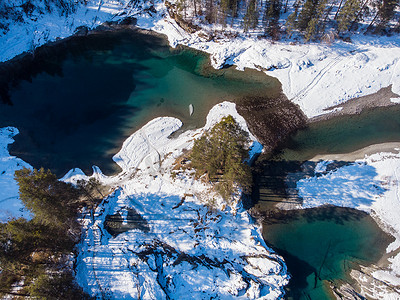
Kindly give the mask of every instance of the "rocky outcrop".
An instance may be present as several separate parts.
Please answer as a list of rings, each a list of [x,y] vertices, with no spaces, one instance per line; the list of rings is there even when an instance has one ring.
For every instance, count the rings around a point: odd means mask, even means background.
[[[250,130],[263,145],[265,150],[269,152],[276,148],[281,143],[287,139],[292,133],[306,125],[307,118],[298,106],[287,99],[287,98],[282,92],[276,97],[259,97],[245,98],[238,102],[236,107],[239,114],[245,118]]]

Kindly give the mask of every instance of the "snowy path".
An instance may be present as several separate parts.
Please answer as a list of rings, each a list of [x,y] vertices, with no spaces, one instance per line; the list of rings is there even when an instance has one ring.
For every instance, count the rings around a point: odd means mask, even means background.
[[[340,62],[344,59],[343,58],[342,55],[337,55],[339,56],[334,57],[330,63],[319,71],[308,85],[301,90],[292,98],[290,100],[296,103],[301,103],[304,98],[309,94],[311,90],[314,90],[317,85],[322,79],[325,76]],[[290,87],[292,83],[290,81],[289,85]]]

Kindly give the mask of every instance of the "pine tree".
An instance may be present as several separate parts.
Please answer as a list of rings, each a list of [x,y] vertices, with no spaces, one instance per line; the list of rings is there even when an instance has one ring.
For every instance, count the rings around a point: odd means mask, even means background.
[[[268,35],[275,39],[279,38],[279,30],[280,32],[279,23],[280,12],[281,10],[282,4],[281,0],[267,0],[265,5],[265,12],[263,18],[263,20],[265,31]]]
[[[37,221],[46,225],[50,225],[58,227],[69,226],[68,222],[72,219],[76,212],[76,204],[79,197],[80,196],[79,191],[70,184],[57,180],[57,177],[48,170],[46,172],[43,168],[39,170],[24,168],[15,172],[15,178],[19,186],[19,194],[20,198],[26,207],[34,214]]]
[[[309,22],[306,30],[304,35],[305,41],[309,41],[312,39],[317,35],[318,31],[318,19],[315,17],[313,17]]]
[[[338,21],[338,32],[341,33],[346,31],[350,28],[351,22],[355,19],[360,8],[360,1],[358,0],[347,0],[343,7],[340,11],[337,19]]]
[[[285,24],[286,30],[286,34],[290,37],[292,36],[293,32],[297,27],[298,8],[299,7],[295,7],[295,11],[287,17],[286,23]]]
[[[397,0],[382,0],[381,5],[378,6],[378,13],[379,19],[378,30],[381,31],[385,29],[387,25],[393,17],[395,14],[395,10],[399,5],[399,1]]]
[[[229,200],[237,185],[243,190],[248,191],[251,187],[252,178],[249,166],[244,162],[248,158],[247,145],[249,141],[247,133],[241,129],[238,123],[234,120],[232,116],[225,117],[210,130],[205,133],[201,138],[195,141],[192,151],[190,155],[191,165],[195,170],[198,177],[207,174],[210,181],[214,183],[217,189],[226,200]]]
[[[306,0],[305,4],[304,5],[299,14],[298,19],[297,26],[301,31],[306,30],[309,22],[310,22],[314,15],[318,2],[318,0]]]
[[[205,0],[205,13],[204,11],[206,21],[210,24],[213,24],[217,22],[217,8],[215,3],[214,0]]]
[[[186,0],[178,0],[176,3],[176,12],[181,19],[186,20],[187,16],[187,4]]]
[[[253,29],[257,27],[258,23],[258,16],[259,18],[257,7],[257,1],[255,0],[250,0],[247,6],[243,21],[243,28],[245,32],[247,32],[251,29]]]
[[[227,17],[230,16],[233,23],[233,19],[237,16],[238,4],[238,0],[220,0],[219,15],[219,23],[225,25],[227,20]]]
[[[335,21],[337,19],[338,13],[339,13],[342,6],[342,4],[344,0],[340,0],[340,2],[337,10],[335,14],[334,19]]]
[[[197,0],[192,0],[193,6],[193,17],[199,16],[201,13],[201,1]]]
[[[349,28],[348,27],[348,31],[352,31],[356,24],[362,17],[363,14],[369,11],[368,10],[367,4],[368,4],[370,0],[366,0],[361,4],[360,8],[356,14],[356,15],[351,24]]]
[[[321,0],[318,4],[314,15],[308,24],[306,29],[305,36],[305,40],[308,41],[315,38],[319,33],[324,31],[324,18],[326,7],[327,0]]]

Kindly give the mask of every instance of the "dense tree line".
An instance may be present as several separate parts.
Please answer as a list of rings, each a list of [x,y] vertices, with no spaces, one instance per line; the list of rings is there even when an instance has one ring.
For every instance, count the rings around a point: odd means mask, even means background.
[[[83,207],[92,207],[98,200],[94,195],[93,191],[100,188],[97,181],[83,182],[76,187],[70,184],[57,180],[56,176],[50,172],[43,169],[37,170],[24,169],[15,172],[15,177],[18,183],[20,199],[32,214],[32,220],[21,219],[13,219],[6,223],[0,223],[0,296],[28,296],[37,299],[82,299],[89,298],[76,283],[72,274],[71,261],[73,250],[80,237],[80,226],[77,221],[77,213]],[[11,288],[15,283],[21,288],[16,291]]]
[[[230,199],[236,188],[240,188],[246,192],[250,191],[252,183],[252,177],[250,168],[246,162],[248,155],[248,148],[249,140],[247,132],[241,129],[239,125],[232,116],[225,117],[210,130],[204,133],[201,138],[196,140],[189,157],[191,163],[191,167],[194,168],[198,177],[204,176],[215,185],[216,189],[230,205]]]
[[[245,32],[256,31],[276,40],[282,36],[290,37],[296,33],[308,40],[321,39],[325,34],[334,32],[339,35],[344,35],[350,32],[356,32],[363,23],[362,33],[391,33],[400,31],[400,21],[398,9],[399,0],[297,0],[293,1],[285,0],[178,0],[172,1],[164,0],[170,13],[185,30],[198,30],[198,23],[207,24],[240,27]],[[13,22],[22,22],[26,19],[38,14],[57,13],[61,16],[67,16],[75,12],[78,6],[87,4],[87,0],[2,0],[0,4],[0,32],[7,32],[9,25]],[[132,0],[124,3],[128,6],[143,4],[145,0]]]
[[[38,15],[52,13],[56,13],[62,16],[67,16],[75,12],[78,6],[78,5],[87,4],[87,0],[0,0],[0,35],[7,32],[10,24],[15,23],[23,23],[26,18],[33,18]]]
[[[206,24],[215,24],[226,26],[233,24],[238,25],[247,33],[255,29],[259,32],[263,32],[266,36],[277,39],[283,35],[290,37],[295,33],[299,34],[307,40],[322,38],[326,32],[335,32],[339,35],[344,35],[349,32],[354,32],[359,29],[359,25],[363,24],[362,33],[390,33],[399,31],[399,13],[397,9],[399,5],[399,0],[296,0],[289,5],[289,1],[277,0],[179,0],[177,14],[186,21],[195,23],[202,22]]]

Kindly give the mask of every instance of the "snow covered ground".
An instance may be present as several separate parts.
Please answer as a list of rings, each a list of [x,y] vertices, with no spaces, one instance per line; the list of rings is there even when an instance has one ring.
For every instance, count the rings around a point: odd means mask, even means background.
[[[289,278],[283,260],[265,245],[258,227],[253,224],[247,212],[237,204],[228,208],[210,185],[195,179],[189,171],[172,171],[173,165],[184,149],[190,149],[196,137],[200,137],[202,130],[209,128],[224,116],[231,115],[239,122],[244,130],[248,131],[245,121],[236,111],[234,103],[224,102],[217,105],[210,111],[204,129],[184,132],[178,138],[170,139],[170,134],[179,129],[182,124],[180,120],[170,117],[156,118],[144,126],[125,141],[119,153],[113,157],[123,170],[120,174],[110,177],[103,176],[98,170],[92,175],[104,183],[114,186],[115,191],[99,205],[93,215],[87,214],[82,217],[84,232],[76,265],[78,281],[90,295],[126,299],[195,299],[217,297],[221,299],[244,298],[249,299],[276,299],[282,296],[282,290]],[[135,214],[134,229],[113,236],[105,229],[106,216],[118,214],[123,218],[123,224],[130,224],[129,215]],[[62,180],[73,182],[86,176],[80,171],[74,168]]]
[[[24,167],[31,168],[29,164],[18,158],[10,155],[7,148],[9,144],[14,143],[13,137],[19,133],[17,129],[12,127],[0,128],[0,222],[4,222],[13,217],[17,218],[20,217],[30,218],[29,213],[25,208],[18,195],[18,186],[14,178],[14,172]]]
[[[365,156],[365,158],[334,169],[328,172],[326,167],[334,161],[320,161],[315,168],[313,176],[299,180],[297,186],[299,197],[303,198],[302,208],[315,207],[326,204],[361,209],[369,212],[377,219],[379,224],[383,224],[386,231],[395,237],[395,241],[388,246],[387,253],[392,255],[389,259],[390,265],[385,269],[372,272],[373,277],[393,287],[400,287],[400,205],[400,149],[397,148],[390,152],[382,152]],[[378,299],[399,299],[400,289],[395,292],[390,289],[381,294],[377,288],[375,296]]]

